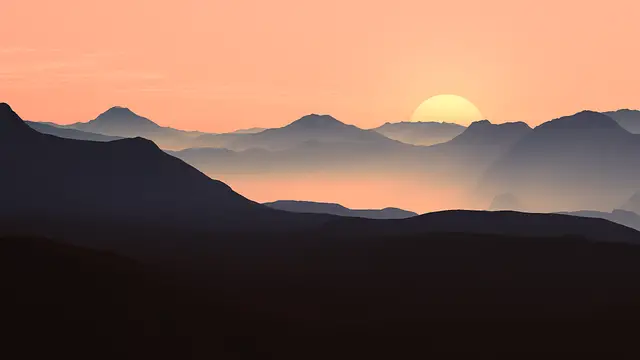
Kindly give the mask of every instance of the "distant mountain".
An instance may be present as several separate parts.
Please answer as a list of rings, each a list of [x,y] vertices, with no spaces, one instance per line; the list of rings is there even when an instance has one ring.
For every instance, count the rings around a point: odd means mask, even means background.
[[[27,125],[41,133],[69,139],[93,141],[110,141],[122,139],[122,137],[110,136],[87,132],[74,129],[57,126],[50,123],[45,123],[26,121]]]
[[[265,130],[266,130],[266,128],[252,127],[254,128],[242,129],[236,130],[230,133],[237,134],[253,134],[261,132]]]
[[[369,143],[382,144],[395,142],[372,130],[364,130],[354,126],[345,124],[328,115],[311,114],[303,117],[284,127],[264,130],[258,133],[248,134],[240,134],[236,133],[216,135],[201,135],[195,141],[196,147],[210,147],[225,148],[237,151],[241,151],[253,148],[259,148],[274,151],[286,150],[308,142],[333,143]]]
[[[262,227],[297,226],[292,214],[274,210],[246,199],[221,182],[211,179],[182,161],[163,152],[151,141],[139,137],[105,142],[70,140],[40,133],[27,126],[7,104],[0,104],[0,167],[7,176],[0,176],[0,216],[4,222],[18,223],[40,219],[53,226],[60,226],[66,221],[91,224],[97,228],[109,224],[134,224],[159,227],[201,229],[240,228],[249,226],[255,229]]]
[[[390,123],[388,122],[383,125],[373,130],[391,139],[403,142],[409,144],[425,146],[446,142],[461,134],[465,129],[465,127],[454,123],[439,122],[406,122]]]
[[[618,209],[616,209],[611,212],[589,211],[562,212],[558,212],[558,214],[564,214],[568,215],[584,217],[589,218],[599,218],[608,220],[640,231],[640,215],[634,212]]]
[[[618,124],[628,131],[635,134],[640,134],[640,111],[636,110],[624,109],[619,110],[607,112],[602,113],[614,119]]]
[[[492,165],[487,171],[479,188],[488,195],[510,192],[527,204],[528,209],[535,211],[553,211],[561,208],[571,210],[589,209],[604,210],[617,207],[628,193],[640,187],[640,136],[629,133],[608,116],[593,111],[584,111],[574,115],[552,120],[537,127],[512,146],[509,151]]]
[[[624,204],[622,208],[625,210],[631,211],[637,213],[635,214],[640,214],[640,191],[638,191]]]
[[[78,130],[110,136],[123,137],[129,138],[140,137],[154,141],[161,147],[167,149],[179,149],[192,147],[192,140],[196,137],[203,134],[199,132],[189,132],[166,127],[162,127],[147,118],[138,115],[129,109],[124,107],[113,107],[101,114],[95,119],[85,123],[76,123],[65,127]]]
[[[524,136],[533,130],[524,122],[514,122],[498,124],[493,124],[488,120],[475,121],[465,130],[459,135],[450,141],[451,144],[462,145],[476,145],[483,144],[505,146],[509,146],[520,140]]]
[[[304,201],[281,200],[276,202],[264,203],[264,205],[272,208],[291,212],[304,213],[321,213],[341,216],[366,218],[375,219],[399,219],[412,217],[417,215],[416,213],[395,208],[387,208],[376,210],[356,210],[350,209],[338,204]]]

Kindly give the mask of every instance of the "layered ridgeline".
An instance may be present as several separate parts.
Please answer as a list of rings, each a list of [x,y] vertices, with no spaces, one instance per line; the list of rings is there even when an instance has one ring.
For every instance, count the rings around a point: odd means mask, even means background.
[[[352,125],[348,125],[328,115],[309,114],[281,128],[268,129],[255,133],[236,133],[216,135],[202,135],[196,140],[195,144],[200,147],[209,147],[224,148],[236,151],[241,151],[254,148],[274,151],[283,150],[300,147],[311,142],[331,144],[371,144],[383,146],[395,142],[372,130],[364,130]]]
[[[3,201],[0,205],[0,213],[4,222],[16,228],[22,224],[39,225],[32,229],[47,229],[66,224],[84,224],[97,229],[119,224],[177,231],[248,231],[252,232],[324,229],[331,232],[344,226],[343,236],[359,236],[379,227],[386,232],[408,234],[439,232],[495,233],[522,236],[530,235],[551,236],[573,234],[604,240],[634,241],[637,233],[627,228],[596,219],[528,214],[520,217],[506,213],[493,213],[454,211],[416,216],[406,220],[389,220],[382,223],[365,223],[360,219],[338,220],[329,215],[295,213],[276,210],[251,201],[236,193],[224,183],[211,179],[182,161],[164,152],[149,140],[134,138],[105,142],[78,141],[42,134],[30,128],[5,103],[0,106],[0,164],[3,169],[0,185]],[[482,123],[469,128],[455,143],[461,143],[473,150],[477,141],[471,141],[468,133],[478,126],[489,126]],[[522,129],[513,132],[512,137],[531,130]],[[69,232],[75,228],[70,225],[64,229]],[[503,125],[489,127],[502,130]],[[513,141],[508,135],[505,142]],[[479,134],[486,134],[484,128]]]
[[[597,112],[586,111],[570,116],[564,117],[547,122],[537,127],[517,142],[487,170],[480,184],[480,191],[490,198],[501,193],[511,193],[523,203],[529,211],[586,210],[598,210],[609,211],[619,206],[640,188],[640,135],[631,134],[610,117]]]
[[[274,226],[295,227],[297,214],[276,211],[251,201],[236,193],[224,183],[211,179],[189,165],[159,149],[152,141],[137,137],[105,142],[82,141],[61,138],[37,132],[24,123],[7,104],[0,104],[0,166],[3,170],[0,179],[0,189],[3,200],[0,204],[0,214],[5,221],[11,219],[16,223],[42,220],[51,225],[67,222],[91,224],[95,227],[115,223],[199,230],[246,228],[249,224],[257,229]]]
[[[640,134],[640,111],[636,110],[626,109],[621,109],[616,111],[605,112],[604,114],[612,118],[622,127],[628,131],[635,134]]]
[[[64,138],[79,140],[96,141],[112,141],[121,139],[125,137],[104,135],[75,129],[50,123],[27,121],[26,123],[32,128],[38,132]]]

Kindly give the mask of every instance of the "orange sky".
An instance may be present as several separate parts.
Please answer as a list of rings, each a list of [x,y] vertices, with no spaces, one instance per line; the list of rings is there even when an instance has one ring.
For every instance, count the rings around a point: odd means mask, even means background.
[[[112,105],[128,106],[162,125],[215,132],[255,126],[268,127],[283,125],[307,113],[329,113],[346,122],[369,128],[387,121],[407,120],[422,100],[440,93],[458,94],[473,101],[487,118],[497,122],[523,120],[533,124],[586,108],[601,110],[640,106],[640,0],[585,1],[581,0],[469,0],[465,1],[353,0],[302,1],[298,0],[121,0],[99,1],[73,0],[0,0],[0,101],[8,102],[26,119],[66,123],[89,120]]]

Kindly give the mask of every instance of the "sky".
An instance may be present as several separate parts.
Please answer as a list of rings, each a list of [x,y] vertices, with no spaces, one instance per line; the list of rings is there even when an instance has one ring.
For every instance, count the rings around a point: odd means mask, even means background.
[[[581,0],[450,0],[444,1],[410,0],[305,0],[121,0],[99,1],[73,0],[0,0],[0,102],[8,102],[24,119],[65,123],[89,120],[113,105],[126,106],[160,124],[182,129],[221,132],[240,128],[281,126],[309,113],[330,114],[347,123],[370,129],[386,122],[406,121],[422,101],[436,94],[457,94],[470,100],[492,122],[523,121],[534,124],[587,109],[604,111],[622,108],[640,108],[640,0],[585,1]]]

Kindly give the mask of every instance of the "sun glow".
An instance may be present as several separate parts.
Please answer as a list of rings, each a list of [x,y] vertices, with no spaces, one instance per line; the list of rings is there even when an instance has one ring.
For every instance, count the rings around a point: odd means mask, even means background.
[[[411,122],[450,122],[466,126],[475,121],[483,119],[483,116],[477,107],[473,103],[461,96],[445,94],[434,96],[423,102],[414,112],[411,118]]]

